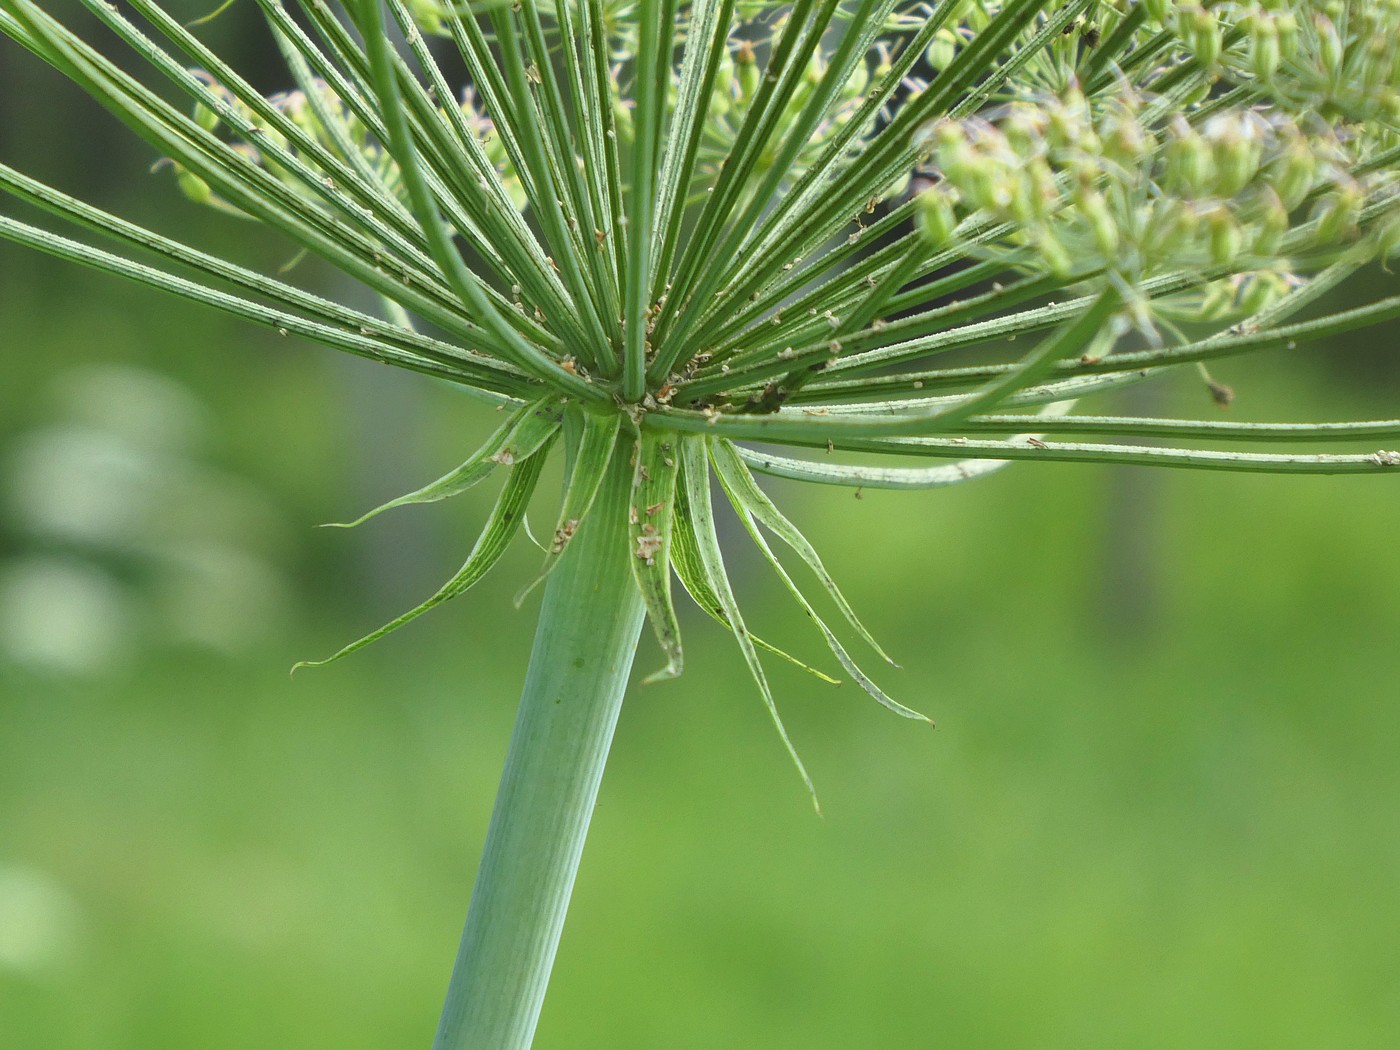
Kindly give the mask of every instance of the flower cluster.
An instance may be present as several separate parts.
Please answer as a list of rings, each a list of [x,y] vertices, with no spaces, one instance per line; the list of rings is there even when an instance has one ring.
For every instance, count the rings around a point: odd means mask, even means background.
[[[1250,294],[1228,296],[1245,313],[1259,308],[1270,294],[1286,291],[1294,270],[1334,256],[1337,249],[1355,240],[1364,207],[1389,199],[1395,179],[1387,170],[1360,175],[1359,143],[1318,119],[1296,118],[1277,108],[1214,107],[1201,114],[1170,112],[1124,85],[1111,95],[1089,99],[1074,85],[1062,97],[1007,103],[992,116],[940,121],[926,130],[927,147],[937,181],[917,197],[920,230],[935,247],[976,228],[1001,226],[1005,232],[985,243],[981,252],[1027,270],[1046,270],[1066,278],[1108,271],[1133,287],[1154,276],[1184,270],[1265,276],[1232,286],[1250,288]],[[1196,296],[1206,316],[1222,317],[1222,285]]]
[[[277,160],[277,153],[285,153],[332,185],[335,177],[323,162],[326,156],[353,157],[361,171],[407,205],[396,161],[332,87],[320,78],[310,78],[307,90],[298,89],[269,95],[265,101],[305,136],[296,143],[264,113],[256,111],[203,70],[192,71],[218,102],[217,109],[202,101],[195,104],[194,118],[208,132],[228,131],[234,149],[277,177],[311,204],[317,199],[304,178]],[[527,197],[490,117],[484,112],[471,88],[463,90],[456,126],[477,140],[516,208],[524,208]],[[232,211],[239,210],[218,197],[204,180],[178,163],[174,165],[179,187],[193,201]]]
[[[1154,0],[1144,5],[1161,25],[1173,31],[1199,61],[1233,82],[1250,84],[1293,112],[1312,111],[1326,119],[1356,122],[1380,120],[1393,124],[1400,115],[1400,4],[1392,0],[1358,3],[1335,0],[1256,0],[1249,2],[1167,4]]]
[[[737,23],[731,37],[733,43],[721,59],[704,130],[702,163],[698,171],[698,182],[713,181],[723,161],[731,152],[758,95],[762,73],[754,40],[748,39],[746,24]],[[809,136],[804,148],[786,169],[788,180],[798,179],[856,113],[872,74],[865,60],[858,62],[826,109],[826,113]],[[779,119],[779,128],[790,128],[796,124],[812,96],[821,89],[830,62],[820,49],[813,54]],[[756,161],[757,171],[767,172],[777,160],[783,137],[780,133]],[[771,29],[768,45],[777,40],[786,24],[781,19]],[[877,64],[873,75],[880,76],[889,70],[887,58]]]

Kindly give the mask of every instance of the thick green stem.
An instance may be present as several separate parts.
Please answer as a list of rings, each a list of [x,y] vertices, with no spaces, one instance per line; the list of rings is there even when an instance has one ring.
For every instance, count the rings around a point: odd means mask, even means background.
[[[632,480],[627,454],[620,447],[590,513],[548,581],[521,704],[463,934],[434,1046],[435,1050],[522,1050],[531,1044],[643,621],[643,605],[628,564],[626,513]]]

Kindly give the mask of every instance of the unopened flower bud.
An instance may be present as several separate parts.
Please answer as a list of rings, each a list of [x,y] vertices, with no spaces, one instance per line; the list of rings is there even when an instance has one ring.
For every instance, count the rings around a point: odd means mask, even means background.
[[[1225,196],[1233,196],[1247,186],[1257,171],[1262,151],[1257,128],[1247,122],[1225,119],[1215,119],[1207,124],[1206,135],[1212,147],[1212,158],[1216,175],[1217,192]]]
[[[1068,278],[1073,270],[1073,260],[1059,240],[1047,227],[1041,227],[1036,231],[1035,242],[1045,264],[1054,275],[1060,278]]]
[[[1353,229],[1359,216],[1364,197],[1359,185],[1349,181],[1324,195],[1314,208],[1311,218],[1318,223],[1317,237],[1323,243],[1331,243],[1341,239]]]
[[[1296,15],[1291,10],[1283,10],[1272,16],[1277,38],[1280,60],[1284,62],[1290,61],[1298,55],[1299,41],[1299,27]]]
[[[941,29],[934,36],[925,53],[925,59],[928,65],[935,71],[941,71],[953,62],[959,43],[959,39],[953,32],[947,29]]]
[[[1172,189],[1189,197],[1206,196],[1214,184],[1214,162],[1211,150],[1203,138],[1183,120],[1177,120],[1172,127],[1172,135],[1166,147],[1166,181]]]
[[[1102,194],[1087,183],[1081,183],[1077,188],[1075,195],[1075,202],[1088,225],[1096,245],[1103,255],[1110,257],[1115,255],[1119,246],[1119,234],[1118,227],[1111,214]]]
[[[734,89],[734,63],[732,55],[726,49],[721,56],[716,72],[709,111],[712,116],[721,117],[727,113],[731,107]]]
[[[1381,36],[1375,36],[1366,43],[1363,49],[1360,67],[1362,90],[1368,94],[1372,94],[1390,79],[1394,66],[1393,41]]]
[[[1258,78],[1264,81],[1271,81],[1277,71],[1281,60],[1279,34],[1276,22],[1272,15],[1262,14],[1254,20],[1250,36],[1250,57],[1251,69]]]
[[[1235,301],[1239,312],[1247,316],[1257,313],[1287,293],[1289,286],[1287,277],[1283,274],[1270,270],[1248,272],[1236,276]]]
[[[1031,216],[1037,220],[1044,220],[1048,215],[1051,203],[1057,199],[1059,192],[1052,170],[1043,157],[1031,158],[1024,169],[1023,173]]]
[[[1208,283],[1203,290],[1200,304],[1196,312],[1197,319],[1204,321],[1217,320],[1231,313],[1235,303],[1235,290],[1232,282],[1227,279],[1221,279]]]
[[[751,103],[759,89],[761,77],[752,45],[746,41],[742,41],[735,56],[736,75],[740,88],[740,98],[743,104]]]
[[[202,103],[196,103],[193,114],[193,119],[204,131],[212,133],[217,129],[220,123],[220,119],[214,111]]]
[[[915,199],[915,221],[917,231],[931,249],[936,250],[944,246],[957,223],[956,214],[949,194],[942,186],[934,186],[919,193]]]
[[[1151,253],[1163,252],[1169,254],[1180,244],[1191,242],[1196,236],[1200,223],[1198,214],[1191,206],[1174,197],[1167,196],[1159,199],[1151,206],[1150,219],[1145,225],[1147,234],[1146,249]]]
[[[1209,248],[1212,261],[1219,265],[1228,265],[1234,262],[1241,253],[1245,245],[1245,237],[1240,225],[1228,209],[1222,206],[1211,211],[1207,217],[1209,236]]]
[[[177,185],[182,194],[194,203],[202,205],[210,203],[214,196],[210,187],[206,181],[194,173],[183,167],[177,167],[176,174]]]
[[[959,122],[948,120],[935,125],[931,136],[939,168],[954,182],[960,183],[965,180],[977,162],[977,156],[964,128]]]
[[[413,21],[422,31],[431,35],[448,35],[443,19],[443,7],[435,0],[406,0],[406,6],[409,14]]]
[[[634,134],[634,126],[632,108],[620,99],[614,97],[613,104],[613,117],[616,133],[620,140],[626,142],[632,141]]]
[[[1265,186],[1260,189],[1261,211],[1255,227],[1255,236],[1251,249],[1255,255],[1268,256],[1276,254],[1283,238],[1289,227],[1288,211],[1277,193],[1271,187]]]
[[[1051,107],[1047,115],[1046,140],[1050,148],[1057,151],[1072,148],[1077,146],[1080,133],[1083,129],[1079,125],[1066,111],[1059,107]]]
[[[1376,224],[1373,235],[1377,256],[1383,263],[1393,256],[1400,248],[1400,212],[1393,209]]]
[[[1015,108],[1001,125],[1001,129],[1011,150],[1020,157],[1027,158],[1038,154],[1041,150],[1044,140],[1045,122],[1038,111],[1024,106]]]
[[[1291,211],[1299,206],[1311,191],[1317,174],[1317,160],[1309,144],[1299,135],[1291,140],[1280,155],[1270,166],[1268,174],[1269,180],[1287,210]]]
[[[1126,168],[1132,169],[1142,163],[1144,157],[1155,149],[1156,143],[1151,134],[1144,129],[1134,115],[1125,111],[1107,127],[1103,140],[1104,157]]]
[[[1186,41],[1203,67],[1210,69],[1216,66],[1221,55],[1222,41],[1219,24],[1213,13],[1196,3],[1178,5],[1178,30]]]
[[[1319,59],[1326,74],[1330,80],[1336,81],[1341,71],[1344,59],[1344,46],[1335,24],[1324,14],[1319,12],[1314,17],[1314,26],[1317,42]]]

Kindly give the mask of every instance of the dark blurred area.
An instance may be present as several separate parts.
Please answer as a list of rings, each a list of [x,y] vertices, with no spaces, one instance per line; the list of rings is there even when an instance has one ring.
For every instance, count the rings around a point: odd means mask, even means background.
[[[934,716],[935,733],[887,716],[849,684],[833,689],[775,665],[777,699],[821,792],[826,818],[814,819],[731,641],[698,615],[686,619],[688,673],[679,683],[636,688],[623,719],[537,1044],[543,1048],[1156,1047],[1391,1047],[1400,1028],[1400,819],[1400,486],[1395,478],[1271,478],[1044,465],[943,491],[905,495],[772,485],[901,667],[880,676],[895,697]],[[428,1046],[460,928],[528,653],[533,608],[510,605],[540,555],[524,542],[470,595],[338,666],[286,676],[292,661],[323,655],[424,597],[461,562],[494,495],[483,488],[433,508],[405,508],[351,532],[317,531],[454,467],[496,419],[444,385],[322,351],[0,242],[0,1046],[8,1050]],[[189,242],[273,271],[295,255],[285,242],[185,201],[150,149],[27,53],[0,43],[0,161]],[[1221,364],[1239,419],[1395,418],[1400,364],[1393,327],[1287,355]],[[822,644],[735,534],[731,557],[749,622],[819,664]],[[260,86],[285,84],[253,4],[238,2],[201,33]],[[1216,411],[1194,373],[1101,406],[1164,416]],[[1396,278],[1378,267],[1341,292],[1334,307],[1395,293]],[[311,268],[298,278],[339,297],[359,293]],[[171,14],[194,19],[215,4],[171,2]],[[660,659],[644,639],[641,672]],[[4,213],[35,217],[6,197]]]

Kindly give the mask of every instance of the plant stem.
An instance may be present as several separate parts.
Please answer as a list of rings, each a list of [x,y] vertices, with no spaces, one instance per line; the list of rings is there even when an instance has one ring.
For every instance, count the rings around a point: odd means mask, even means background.
[[[643,603],[628,566],[626,511],[631,491],[630,438],[623,437],[590,513],[548,580],[522,699],[463,934],[433,1050],[523,1050],[531,1044],[643,621]]]

